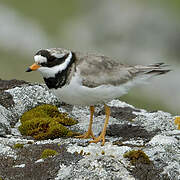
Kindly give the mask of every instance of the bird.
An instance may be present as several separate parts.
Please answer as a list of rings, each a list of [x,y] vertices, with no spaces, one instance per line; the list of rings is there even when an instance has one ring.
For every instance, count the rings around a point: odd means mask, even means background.
[[[75,137],[84,139],[91,138],[93,139],[88,143],[96,143],[101,142],[102,147],[105,143],[105,139],[106,131],[108,123],[110,116],[110,107],[106,104],[113,99],[116,99],[127,93],[130,88],[137,84],[145,82],[152,77],[155,76],[164,74],[170,71],[169,69],[165,68],[167,65],[163,63],[158,63],[147,65],[130,65],[124,64],[116,60],[106,56],[100,54],[92,53],[85,53],[67,49],[61,48],[51,48],[47,49],[41,49],[36,52],[34,56],[34,64],[28,67],[27,72],[36,71],[36,70],[40,72],[48,88],[63,102],[67,104],[75,105],[90,106],[90,119],[88,129],[88,131],[83,134]],[[105,120],[103,128],[99,136],[95,137],[92,130],[93,118],[96,104],[104,104],[105,114]]]

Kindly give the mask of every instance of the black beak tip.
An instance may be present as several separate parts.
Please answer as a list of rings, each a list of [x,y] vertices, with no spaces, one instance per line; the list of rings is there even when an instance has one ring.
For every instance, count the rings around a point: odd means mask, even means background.
[[[28,67],[26,71],[24,72],[31,72],[32,70]]]

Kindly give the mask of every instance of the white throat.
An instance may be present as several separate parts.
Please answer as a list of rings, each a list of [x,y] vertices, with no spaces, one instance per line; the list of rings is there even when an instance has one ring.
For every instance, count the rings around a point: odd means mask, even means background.
[[[55,75],[59,72],[61,72],[66,69],[70,62],[72,58],[72,54],[70,51],[69,54],[67,58],[65,59],[64,63],[57,65],[53,67],[44,67],[42,66],[38,69],[42,75],[42,76],[46,78],[55,77]]]

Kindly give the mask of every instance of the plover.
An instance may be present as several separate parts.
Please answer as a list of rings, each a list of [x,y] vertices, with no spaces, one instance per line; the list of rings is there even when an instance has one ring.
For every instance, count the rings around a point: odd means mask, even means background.
[[[153,64],[147,66],[139,65],[132,66],[123,64],[110,58],[103,55],[100,55],[88,53],[82,53],[74,51],[64,49],[60,48],[53,48],[49,49],[42,49],[37,52],[34,57],[35,63],[27,69],[27,72],[38,70],[42,75],[47,86],[60,100],[68,104],[77,105],[81,105],[90,106],[90,120],[88,130],[85,134],[76,137],[83,138],[88,138],[92,137],[94,139],[89,143],[96,143],[102,141],[103,146],[105,142],[105,138],[106,130],[108,123],[110,115],[110,108],[105,104],[109,101],[113,99],[118,98],[127,93],[128,90],[133,86],[139,83],[146,81],[153,76],[164,74],[171,70],[164,68],[167,66],[163,63],[159,63]],[[104,105],[106,117],[105,118],[104,126],[101,133],[98,137],[95,137],[92,130],[93,117],[94,111],[94,106],[99,103],[103,103]]]

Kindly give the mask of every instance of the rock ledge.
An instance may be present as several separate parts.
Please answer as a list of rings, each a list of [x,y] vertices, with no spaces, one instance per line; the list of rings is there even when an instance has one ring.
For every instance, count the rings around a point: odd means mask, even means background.
[[[4,81],[0,80],[1,89],[0,102],[0,178],[4,179],[21,180],[36,179],[40,180],[53,179],[115,179],[132,180],[137,179],[141,180],[148,179],[176,180],[180,179],[180,132],[174,122],[175,117],[166,112],[159,111],[150,113],[145,110],[139,109],[118,100],[114,100],[109,103],[112,112],[107,131],[106,142],[104,146],[100,146],[100,143],[96,144],[88,144],[88,140],[72,138],[60,138],[52,140],[37,141],[29,137],[25,137],[21,136],[18,130],[20,116],[26,111],[40,104],[50,104],[57,105],[62,112],[66,112],[71,116],[80,122],[70,128],[74,131],[77,131],[82,133],[86,131],[89,123],[89,107],[83,107],[71,106],[62,103],[43,85],[27,83],[23,81],[14,80],[10,81]],[[134,150],[142,150],[148,157],[151,163],[145,164],[138,160],[133,165],[128,159],[123,157],[124,153]],[[98,135],[104,123],[104,111],[102,105],[97,105],[96,110],[95,119],[93,125],[94,134]],[[41,153],[46,149],[52,149],[56,151],[57,155],[45,159],[41,159]],[[17,143],[24,144],[19,148],[14,148]]]

